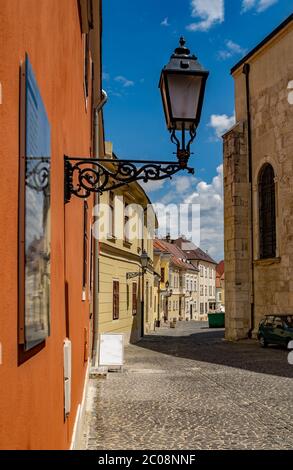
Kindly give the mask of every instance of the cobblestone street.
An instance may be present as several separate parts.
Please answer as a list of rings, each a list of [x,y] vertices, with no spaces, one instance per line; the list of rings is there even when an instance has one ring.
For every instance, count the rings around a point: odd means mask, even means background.
[[[123,373],[110,371],[106,379],[90,379],[91,412],[86,437],[86,448],[94,449],[293,449],[293,367],[287,363],[287,351],[276,347],[261,349],[255,341],[245,341],[238,343],[226,343],[223,330],[209,330],[206,323],[178,322],[175,329],[161,328],[138,343],[127,347]]]

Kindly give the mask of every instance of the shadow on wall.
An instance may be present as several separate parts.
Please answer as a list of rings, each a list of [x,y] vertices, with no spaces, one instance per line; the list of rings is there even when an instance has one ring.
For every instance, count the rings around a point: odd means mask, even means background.
[[[249,341],[238,343],[233,343],[224,341],[224,330],[209,330],[204,327],[196,332],[188,335],[174,336],[155,334],[150,334],[137,343],[137,346],[160,353],[210,364],[221,365],[269,375],[293,378],[293,367],[287,362],[288,350],[276,346],[272,346],[266,349],[261,349],[258,343]]]

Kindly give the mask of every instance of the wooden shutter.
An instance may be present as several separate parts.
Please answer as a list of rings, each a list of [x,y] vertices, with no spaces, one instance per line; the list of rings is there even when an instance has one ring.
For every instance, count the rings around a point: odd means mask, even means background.
[[[113,281],[113,319],[119,319],[119,281]]]
[[[136,315],[137,313],[137,283],[133,283],[132,286],[132,315]]]

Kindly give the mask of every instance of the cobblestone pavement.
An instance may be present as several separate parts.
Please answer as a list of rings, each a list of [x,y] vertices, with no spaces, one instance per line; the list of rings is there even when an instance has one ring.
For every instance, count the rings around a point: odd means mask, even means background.
[[[237,343],[229,343],[223,340],[224,330],[209,330],[206,324],[191,322],[178,322],[176,329],[162,327],[135,345],[126,347],[126,360],[123,372],[110,372],[106,379],[91,379],[90,388],[92,392],[91,410],[86,437],[86,448],[91,449],[269,449],[293,449],[293,367],[287,363],[287,351],[276,347],[261,349],[254,340]]]

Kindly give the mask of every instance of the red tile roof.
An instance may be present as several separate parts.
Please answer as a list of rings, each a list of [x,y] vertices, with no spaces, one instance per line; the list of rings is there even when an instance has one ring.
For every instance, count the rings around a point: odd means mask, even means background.
[[[181,237],[176,240],[174,240],[174,244],[178,246],[183,250],[185,254],[187,259],[192,260],[200,260],[209,262],[216,265],[218,263],[212,259],[207,252],[205,252],[200,248],[195,245],[190,241]]]
[[[190,250],[184,251],[186,254],[187,259],[192,260],[200,260],[208,262],[216,265],[217,264],[215,260],[214,260],[205,252],[200,248],[198,246],[198,248],[194,250]]]
[[[185,252],[179,248],[179,247],[172,243],[169,243],[164,240],[159,239],[155,239],[153,242],[154,249],[162,252],[163,253],[169,253],[171,256],[171,263],[180,268],[187,269],[187,270],[198,271],[198,268],[194,266],[190,263],[186,262],[187,258]]]
[[[224,273],[224,260],[221,261],[221,263],[220,261],[216,267],[216,271],[218,275],[219,273],[220,278]]]

